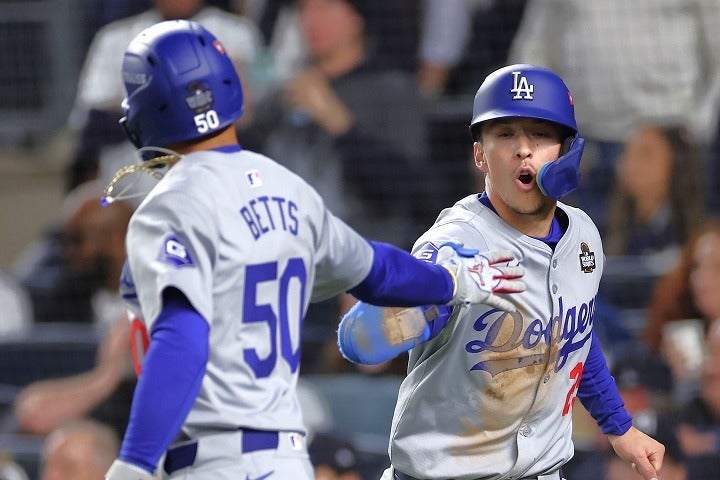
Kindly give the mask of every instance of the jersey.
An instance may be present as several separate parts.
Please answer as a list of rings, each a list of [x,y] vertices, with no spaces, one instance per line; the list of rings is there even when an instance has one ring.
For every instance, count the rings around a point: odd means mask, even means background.
[[[527,291],[507,297],[517,305],[517,312],[502,312],[485,305],[456,307],[447,325],[436,338],[415,347],[410,351],[408,374],[401,385],[392,423],[389,451],[392,465],[399,471],[419,478],[500,479],[539,475],[556,470],[573,456],[571,410],[591,342],[594,307],[604,262],[600,236],[591,219],[582,211],[558,202],[559,215],[567,218],[567,230],[553,250],[543,241],[522,234],[510,226],[472,195],[443,211],[433,226],[417,240],[412,251],[417,257],[432,260],[439,246],[446,241],[455,240],[483,251],[510,249],[525,269]]]
[[[143,318],[133,322],[145,338],[162,309],[161,292],[170,286],[179,289],[210,325],[210,354],[200,392],[182,428],[191,439],[208,432],[246,427],[261,430],[304,431],[300,407],[294,392],[298,376],[302,320],[310,302],[332,297],[360,283],[370,272],[373,254],[369,243],[328,211],[319,195],[303,179],[266,157],[249,151],[224,152],[208,151],[187,154],[164,177],[141,204],[130,222],[127,237],[128,261]]]

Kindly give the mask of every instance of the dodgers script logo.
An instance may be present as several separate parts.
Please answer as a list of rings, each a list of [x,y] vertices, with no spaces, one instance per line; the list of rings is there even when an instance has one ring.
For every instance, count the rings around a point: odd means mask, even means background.
[[[493,309],[483,314],[475,321],[474,328],[477,332],[485,332],[484,340],[474,340],[467,343],[465,349],[468,353],[475,354],[486,352],[506,352],[517,350],[519,355],[514,358],[492,359],[479,361],[470,370],[483,370],[494,376],[505,371],[536,365],[544,365],[551,361],[549,348],[543,352],[522,356],[522,350],[531,350],[541,342],[545,342],[548,347],[562,343],[556,354],[554,371],[558,372],[566,363],[572,353],[582,348],[591,337],[595,302],[594,298],[587,303],[582,303],[578,306],[572,306],[564,313],[563,298],[559,297],[559,315],[546,322],[535,318],[525,328],[523,316],[518,312],[503,312]],[[501,331],[510,331],[509,335],[501,335]]]
[[[534,91],[534,85],[529,83],[527,77],[523,76],[521,71],[517,71],[512,72],[513,78],[513,88],[509,91],[515,94],[511,99],[517,99],[532,100]]]

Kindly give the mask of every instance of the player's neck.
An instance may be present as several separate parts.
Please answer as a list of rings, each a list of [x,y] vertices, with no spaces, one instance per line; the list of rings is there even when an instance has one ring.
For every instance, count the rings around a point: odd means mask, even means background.
[[[169,145],[168,148],[180,154],[187,154],[193,152],[211,150],[226,146],[238,144],[238,138],[234,127],[232,125],[215,135],[198,140]]]
[[[540,208],[533,212],[529,213],[520,212],[505,203],[493,192],[489,191],[488,196],[498,215],[509,225],[525,235],[537,238],[543,238],[549,234],[556,207],[556,202],[545,202]]]

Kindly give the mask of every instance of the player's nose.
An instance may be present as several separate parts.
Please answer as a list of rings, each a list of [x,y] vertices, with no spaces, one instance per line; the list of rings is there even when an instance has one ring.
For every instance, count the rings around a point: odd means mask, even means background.
[[[530,139],[525,135],[519,135],[517,138],[517,142],[515,146],[515,154],[518,159],[524,160],[532,156],[532,148]]]

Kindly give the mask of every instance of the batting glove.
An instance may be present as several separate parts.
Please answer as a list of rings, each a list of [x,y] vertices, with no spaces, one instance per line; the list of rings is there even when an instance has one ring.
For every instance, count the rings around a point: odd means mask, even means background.
[[[142,468],[136,466],[121,460],[116,459],[111,466],[105,475],[105,480],[155,480],[155,477]]]
[[[526,284],[520,279],[524,274],[524,268],[518,265],[512,266],[508,263],[515,260],[512,252],[504,250],[492,251],[481,254],[475,249],[464,248],[451,241],[442,245],[438,252],[437,263],[447,269],[453,277],[455,287],[452,300],[448,303],[455,305],[485,304],[503,311],[516,311],[514,304],[508,300],[500,297],[496,294],[511,293],[518,293],[526,290]]]

